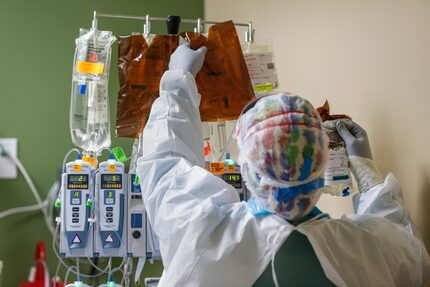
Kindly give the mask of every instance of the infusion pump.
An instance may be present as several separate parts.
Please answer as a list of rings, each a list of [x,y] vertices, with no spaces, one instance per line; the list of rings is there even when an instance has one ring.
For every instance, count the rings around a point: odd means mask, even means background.
[[[213,163],[206,162],[206,168],[208,171],[224,180],[227,183],[234,187],[238,193],[241,201],[246,201],[248,198],[248,192],[244,183],[240,168],[234,161],[228,159],[224,162],[211,162]]]
[[[147,219],[142,197],[142,193],[135,174],[125,174],[123,163],[112,159],[100,163],[97,172],[91,164],[78,159],[67,164],[62,179],[60,225],[60,256],[65,257],[126,257],[154,259],[160,259],[159,244]]]
[[[90,163],[79,160],[67,163],[62,179],[60,229],[60,255],[64,257],[127,257],[153,259],[161,259],[159,243],[154,234],[147,218],[143,202],[141,188],[135,174],[126,174],[122,163],[113,159],[100,163],[97,171]],[[224,162],[212,163],[207,163],[207,169],[235,188],[241,200],[247,201],[248,195],[239,166],[229,159]]]

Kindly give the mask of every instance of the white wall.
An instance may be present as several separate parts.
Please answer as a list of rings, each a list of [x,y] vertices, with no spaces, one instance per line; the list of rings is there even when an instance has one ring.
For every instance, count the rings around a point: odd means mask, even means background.
[[[368,131],[376,161],[383,172],[393,172],[401,182],[406,202],[415,221],[421,224],[422,233],[428,232],[422,226],[430,228],[430,212],[421,208],[423,204],[430,208],[430,115],[430,1],[407,0],[277,0],[228,0],[205,0],[205,18],[213,20],[253,21],[256,31],[256,40],[272,39],[274,45],[281,89],[294,92],[308,99],[316,106],[322,104],[326,98],[331,102],[333,112],[349,114]],[[349,201],[325,198],[320,206],[337,216],[351,208]]]

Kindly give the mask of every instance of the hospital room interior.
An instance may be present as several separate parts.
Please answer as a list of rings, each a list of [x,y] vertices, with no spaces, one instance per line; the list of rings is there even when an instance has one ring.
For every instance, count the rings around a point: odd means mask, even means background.
[[[157,286],[234,286],[430,286],[430,127],[430,0],[267,0],[121,0],[27,1],[1,0],[0,5],[0,88],[0,287]]]

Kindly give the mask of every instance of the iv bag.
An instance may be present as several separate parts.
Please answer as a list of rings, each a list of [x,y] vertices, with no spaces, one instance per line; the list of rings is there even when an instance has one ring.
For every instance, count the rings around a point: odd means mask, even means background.
[[[159,85],[162,75],[168,68],[170,56],[177,47],[179,42],[179,36],[163,35],[155,35],[149,45],[146,40],[142,35],[134,35],[119,38],[119,56],[118,60],[119,66],[119,72],[120,88],[118,96],[116,132],[117,136],[137,137],[142,130],[149,114],[152,104],[159,95]]]
[[[85,151],[95,152],[105,147],[109,147],[111,143],[109,113],[108,88],[108,82],[111,53],[111,46],[115,39],[111,31],[101,31],[80,29],[80,37],[76,39],[76,48],[74,58],[70,115],[70,127],[72,142]]]
[[[336,128],[335,121],[351,122],[351,118],[346,115],[334,115],[330,114],[330,107],[327,100],[322,107],[316,108],[321,117],[324,129],[329,139],[329,156],[324,176],[325,181],[325,185],[322,189],[323,192],[328,194],[345,197],[355,192],[353,187],[351,174],[345,142],[339,134]]]
[[[207,37],[201,34],[192,32],[182,33],[183,37],[188,41],[194,50],[204,45],[208,48],[203,66],[196,78],[198,90],[201,95],[200,113],[202,121],[215,121],[236,119],[240,114],[243,108],[254,96],[253,90],[237,34],[233,23],[229,21],[211,26]],[[142,35],[133,35],[126,37],[122,37],[119,42],[120,91],[118,97],[117,122],[116,136],[127,137],[136,137],[142,132],[149,115],[152,104],[159,94],[159,83],[163,74],[168,68],[170,56],[179,44],[179,36],[155,36],[149,46]]]
[[[247,43],[242,46],[244,57],[251,80],[254,91],[257,96],[261,96],[273,90],[278,87],[278,80],[276,68],[275,63],[274,54],[272,45],[264,43]]]
[[[203,46],[207,46],[207,51],[204,64],[200,72],[197,74],[196,79],[198,90],[201,95],[200,113],[202,121],[214,121],[233,120],[238,118],[244,106],[255,96],[240,44],[235,27],[232,21],[214,25],[209,28],[209,32],[207,37],[201,34],[190,32],[183,33],[184,38],[190,43],[193,49],[197,49]]]

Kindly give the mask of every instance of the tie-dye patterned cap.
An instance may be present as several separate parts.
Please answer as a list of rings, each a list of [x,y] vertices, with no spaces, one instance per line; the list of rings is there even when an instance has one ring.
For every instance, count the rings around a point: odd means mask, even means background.
[[[319,189],[323,183],[322,177],[328,155],[328,140],[322,126],[322,122],[319,115],[313,106],[307,100],[295,95],[283,93],[264,97],[258,100],[255,105],[242,115],[238,121],[235,134],[239,148],[239,161],[247,186],[256,198],[260,207],[272,210],[289,220],[297,219],[305,215],[313,208],[320,195]]]

